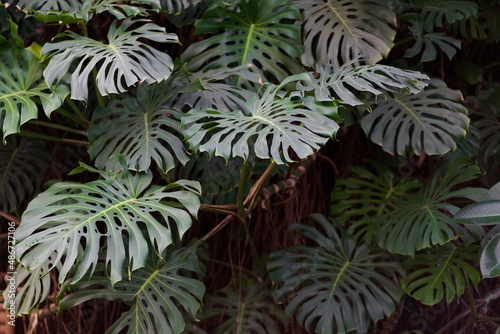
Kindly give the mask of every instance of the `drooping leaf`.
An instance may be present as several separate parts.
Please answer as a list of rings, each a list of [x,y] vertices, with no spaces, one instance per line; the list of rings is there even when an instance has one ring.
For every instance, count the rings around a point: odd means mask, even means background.
[[[422,155],[424,150],[428,155],[441,155],[456,148],[456,144],[451,135],[458,137],[465,137],[469,121],[466,108],[460,103],[462,97],[460,92],[447,88],[442,81],[434,79],[429,84],[428,88],[422,92],[413,96],[398,94],[378,102],[372,113],[365,116],[361,122],[361,126],[373,142],[382,146],[384,150],[393,154],[406,155],[411,148],[418,155]]]
[[[16,274],[11,277],[14,281],[15,289],[14,299],[11,299],[12,295],[8,289],[5,290],[3,294],[4,300],[4,305],[9,305],[13,300],[14,302],[16,316],[27,314],[40,303],[47,299],[51,290],[51,279],[50,275],[46,275],[50,269],[49,268],[53,266],[57,254],[52,254],[45,262],[35,269],[29,271],[26,267],[21,264],[18,264],[15,270]]]
[[[173,74],[174,77],[169,86],[171,90],[178,91],[169,100],[168,104],[173,108],[182,111],[186,106],[190,109],[215,109],[219,111],[233,111],[244,107],[246,101],[255,96],[255,92],[232,85],[227,82],[229,78],[238,76],[250,81],[257,82],[260,77],[258,74],[249,72],[247,67],[242,66],[233,69],[229,68],[224,68],[202,71],[191,73],[187,71],[186,65]]]
[[[334,1],[314,0],[293,0],[292,4],[301,10],[304,22],[304,47],[305,51],[302,57],[303,63],[310,66],[319,66],[319,64],[332,64],[335,69],[344,63],[354,60],[362,54],[367,57],[371,63],[375,63],[382,59],[389,51],[392,46],[395,35],[395,14],[390,8],[387,1],[374,0],[364,1],[356,1],[344,0]]]
[[[369,92],[375,95],[383,94],[384,95],[388,92],[398,92],[419,93],[427,84],[422,80],[428,80],[427,76],[418,72],[407,70],[399,69],[395,67],[383,65],[369,65],[359,66],[352,68],[354,62],[350,62],[335,70],[334,65],[322,64],[319,68],[319,78],[313,73],[308,73],[310,77],[310,81],[302,81],[297,83],[297,89],[305,91],[314,91],[315,96],[318,101],[330,101],[337,98],[341,102],[354,106],[365,104],[351,91],[354,90],[360,92]]]
[[[53,253],[58,252],[54,264],[62,263],[62,268],[59,274],[59,282],[63,282],[70,269],[76,267],[74,282],[78,282],[89,270],[91,275],[99,259],[100,243],[106,242],[106,262],[112,284],[121,280],[122,265],[126,262],[130,270],[135,270],[145,265],[149,247],[146,238],[150,240],[156,251],[161,252],[173,241],[172,224],[175,222],[180,238],[191,225],[191,217],[183,208],[195,216],[200,204],[197,195],[200,191],[199,182],[180,180],[167,186],[152,186],[148,189],[152,179],[152,174],[140,173],[133,175],[129,172],[122,173],[123,178],[102,172],[103,179],[84,184],[73,182],[60,182],[53,185],[31,202],[22,217],[20,227],[16,230],[17,246],[17,257],[30,271],[43,264]],[[181,208],[159,203],[164,197],[180,202]],[[78,245],[84,241],[85,247],[82,260],[76,263],[79,254]],[[169,191],[178,188],[182,190]]]
[[[5,145],[5,139],[8,135],[19,132],[20,126],[30,120],[38,117],[38,108],[33,98],[39,99],[43,107],[45,114],[49,117],[54,110],[60,107],[68,92],[65,86],[61,85],[52,91],[42,79],[42,74],[43,66],[35,55],[25,49],[17,49],[12,47],[8,50],[0,53],[0,124],[2,127],[3,139]]]
[[[190,45],[182,55],[182,60],[188,62],[188,69],[193,72],[202,68],[209,69],[221,67],[254,66],[267,81],[275,80],[280,81],[292,74],[301,73],[302,69],[296,58],[300,57],[302,51],[300,45],[300,27],[292,23],[300,19],[300,12],[294,7],[289,5],[287,0],[271,0],[267,1],[247,0],[241,0],[236,8],[215,6],[207,10],[201,19],[196,22],[196,32],[202,34],[218,34]],[[240,76],[237,81],[237,86],[244,79]]]
[[[500,276],[500,233],[495,236],[488,242],[481,255],[480,264],[481,271],[482,275],[486,278],[491,278]]]
[[[409,271],[406,276],[401,281],[401,285],[406,292],[414,298],[427,305],[434,305],[440,302],[445,298],[449,305],[455,297],[459,297],[464,293],[466,285],[465,279],[470,279],[476,287],[480,279],[479,273],[469,262],[475,263],[477,260],[477,247],[475,244],[456,246],[450,243],[439,247],[432,247],[416,254],[414,258],[409,258],[404,264]]]
[[[193,23],[197,19],[202,15],[207,8],[207,0],[196,0],[192,1],[184,0],[159,0],[161,7],[162,11],[170,21],[174,24],[178,26],[182,26]]]
[[[165,43],[178,42],[176,34],[166,34],[165,29],[153,23],[146,23],[142,20],[132,20],[128,17],[117,28],[117,20],[112,23],[107,34],[108,44],[78,35],[70,30],[55,37],[68,37],[69,39],[59,42],[45,44],[42,50],[43,55],[50,54],[50,61],[44,73],[47,84],[51,86],[58,84],[66,73],[70,71],[71,66],[75,61],[78,65],[71,75],[71,95],[72,99],[87,100],[88,94],[88,77],[94,68],[98,68],[96,78],[98,91],[104,96],[113,93],[118,93],[126,91],[127,87],[143,81],[149,84],[162,81],[171,74],[173,67],[172,59],[168,55],[143,43],[138,39],[147,39],[154,42]],[[143,25],[134,29],[129,29],[133,24],[139,22]]]
[[[355,174],[355,177],[342,178],[336,181],[335,186],[331,196],[332,201],[331,210],[332,216],[341,222],[347,222],[347,232],[354,236],[357,241],[362,241],[368,244],[372,244],[377,226],[375,224],[377,217],[390,212],[395,208],[395,201],[409,192],[413,191],[422,187],[422,183],[417,180],[410,177],[398,180],[396,176],[389,168],[374,161],[369,161],[376,168],[374,173],[362,167],[354,166],[349,168],[349,172]]]
[[[231,112],[222,112],[213,109],[201,110],[192,109],[182,120],[182,124],[190,126],[185,132],[191,147],[198,147],[201,152],[205,151],[212,155],[222,156],[227,160],[231,157],[241,156],[246,161],[250,153],[249,141],[256,137],[253,148],[257,157],[264,159],[272,159],[279,164],[293,161],[289,153],[290,148],[301,159],[311,154],[335,134],[338,124],[321,114],[301,107],[301,102],[289,97],[279,97],[278,92],[285,85],[295,79],[303,79],[307,80],[308,76],[304,74],[284,81],[281,86],[268,85],[260,98],[258,95],[246,102],[250,115],[245,115],[239,110]],[[268,137],[271,137],[271,144],[268,143]]]
[[[43,141],[35,139],[31,140],[24,138],[18,140],[16,136],[11,136],[7,141],[7,146],[0,146],[0,210],[4,212],[9,212],[16,208],[25,198],[27,193],[29,196],[34,190],[36,185],[40,180],[40,172],[44,172],[51,160],[51,153],[47,150]]]
[[[88,300],[97,298],[116,299],[122,300],[131,305],[130,310],[122,314],[120,318],[108,329],[106,333],[120,333],[127,327],[127,333],[168,333],[179,334],[184,330],[185,324],[182,314],[182,310],[194,316],[200,306],[200,302],[205,291],[205,287],[201,281],[188,277],[186,273],[199,271],[196,255],[189,250],[182,249],[172,252],[165,261],[157,260],[150,260],[146,266],[133,272],[130,278],[121,281],[113,286],[103,272],[99,279],[94,278],[89,282],[82,280],[73,287],[81,291],[69,295],[60,302],[60,310],[71,308]],[[87,286],[91,289],[83,289]]]
[[[164,173],[175,167],[176,160],[184,164],[189,160],[185,152],[184,144],[180,138],[180,119],[183,114],[164,105],[165,99],[166,85],[152,85],[142,85],[138,88],[137,97],[128,97],[122,100],[112,100],[106,108],[97,109],[93,117],[93,125],[89,130],[89,137],[91,144],[89,148],[89,154],[96,159],[95,163],[98,168],[116,172],[121,166],[117,158],[113,158],[114,155],[123,154],[128,168],[133,170],[144,171],[148,170],[153,160]]]
[[[256,283],[250,285],[245,291],[241,292],[232,288],[222,289],[216,293],[207,296],[203,313],[203,320],[215,318],[223,318],[223,323],[213,330],[213,334],[238,333],[244,334],[259,333],[279,334],[283,332],[277,325],[276,321],[273,317],[277,319],[284,325],[288,322],[288,318],[282,308],[275,304],[272,300],[272,291],[267,287],[265,283]]]
[[[322,227],[323,233],[310,226],[294,224],[289,227],[293,231],[301,230],[301,234],[319,245],[314,247],[300,245],[271,253],[271,260],[268,264],[268,269],[274,283],[279,285],[274,297],[280,300],[286,297],[288,301],[286,308],[287,314],[295,317],[307,331],[318,333],[345,333],[355,329],[361,333],[368,331],[370,319],[375,322],[392,313],[402,293],[401,287],[388,277],[402,270],[397,262],[393,261],[390,255],[367,245],[355,246],[355,241],[345,233],[337,233],[331,222],[322,216],[315,216],[314,220]]]
[[[459,50],[461,46],[460,41],[441,32],[437,32],[432,29],[433,28],[427,29],[424,24],[424,20],[422,14],[412,14],[405,17],[410,24],[409,29],[415,39],[413,46],[406,50],[404,57],[416,57],[423,49],[423,51],[420,61],[423,62],[432,61],[436,59],[437,55],[436,44],[450,59],[455,55],[457,47]]]
[[[466,187],[456,190],[451,189],[460,184],[474,179],[481,175],[481,171],[467,159],[461,158],[455,160],[447,161],[436,170],[428,179],[424,189],[414,194],[408,194],[395,202],[395,209],[379,218],[377,224],[377,238],[380,246],[394,253],[413,255],[417,251],[435,245],[443,245],[458,236],[465,234],[465,230],[451,218],[460,208],[453,202],[460,198],[465,198],[478,201],[485,193],[485,189]]]

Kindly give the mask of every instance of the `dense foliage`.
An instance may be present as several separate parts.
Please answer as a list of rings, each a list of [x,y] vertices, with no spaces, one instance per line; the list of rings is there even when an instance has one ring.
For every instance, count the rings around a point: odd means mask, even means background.
[[[27,331],[48,332],[47,320],[60,332],[155,333],[343,333],[392,332],[489,333],[500,326],[500,177],[500,88],[493,49],[499,40],[500,1],[376,0],[225,0],[14,0],[0,5],[0,206],[3,233],[9,221],[16,222],[16,295],[4,294],[5,304],[14,303]],[[425,320],[421,308],[442,306],[441,319]],[[7,236],[2,234],[2,256],[7,257]]]

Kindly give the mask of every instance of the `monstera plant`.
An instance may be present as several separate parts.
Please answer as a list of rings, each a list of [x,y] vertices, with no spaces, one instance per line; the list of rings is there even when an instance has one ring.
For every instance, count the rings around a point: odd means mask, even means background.
[[[468,291],[471,319],[463,328],[498,323],[499,318],[476,315],[473,286],[477,290],[482,278],[500,277],[500,194],[496,185],[488,191],[479,181],[483,173],[473,159],[481,160],[487,173],[497,171],[496,112],[487,115],[479,103],[473,128],[461,92],[447,86],[445,75],[425,74],[419,63],[454,57],[471,28],[478,39],[494,34],[480,15],[493,4],[462,1],[384,1],[194,0],[79,0],[10,0],[0,5],[0,202],[0,215],[17,225],[15,234],[3,237],[10,241],[7,273],[16,273],[15,288],[4,292],[5,305],[16,305],[15,316],[31,316],[27,326],[35,332],[42,316],[53,320],[104,299],[114,305],[110,322],[96,323],[100,314],[93,313],[91,329],[108,333],[284,333],[291,325],[312,333],[372,332],[409,303],[448,305]],[[307,217],[308,212],[281,229],[275,218],[263,222],[278,235],[271,246],[268,236],[252,227],[263,210],[277,210],[274,198],[295,188],[314,161],[330,162],[337,174],[327,196],[320,195],[331,209]],[[329,157],[325,146],[344,147],[355,136],[371,148],[364,163],[337,170],[342,148]],[[416,155],[419,176],[398,174],[398,167],[407,166]],[[229,259],[225,262],[213,254],[220,248],[229,247]],[[392,49],[409,60],[391,62]]]

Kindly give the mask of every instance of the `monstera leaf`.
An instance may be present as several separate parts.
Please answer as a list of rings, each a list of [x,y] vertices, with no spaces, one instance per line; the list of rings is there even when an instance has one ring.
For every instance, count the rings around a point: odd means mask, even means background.
[[[207,1],[201,0],[187,1],[189,0],[159,0],[160,2],[162,11],[167,17],[171,22],[178,26],[182,26],[188,24],[190,24],[200,17],[203,14],[207,7]]]
[[[293,21],[300,20],[300,14],[296,8],[289,5],[287,0],[272,0],[266,1],[248,0],[241,0],[238,4],[238,10],[216,6],[207,10],[201,19],[196,22],[196,33],[211,34],[224,31],[214,36],[193,44],[182,54],[182,61],[188,61],[188,70],[197,71],[205,65],[205,70],[220,67],[253,66],[259,70],[262,76],[268,80],[274,79],[280,81],[292,74],[302,72],[302,68],[296,60],[300,55],[302,51],[300,47],[300,27],[293,24]],[[239,77],[237,86],[243,78]]]
[[[231,157],[241,156],[246,161],[249,155],[249,142],[254,136],[256,138],[253,148],[257,157],[264,159],[272,159],[279,164],[293,161],[289,153],[290,148],[301,159],[311,154],[329,139],[339,128],[338,124],[321,114],[302,108],[300,102],[290,97],[279,97],[278,93],[281,88],[293,80],[308,79],[307,74],[291,77],[283,82],[281,86],[269,85],[262,94],[262,97],[256,96],[248,101],[246,105],[251,114],[245,115],[239,110],[231,112],[221,112],[213,109],[203,110],[192,109],[182,120],[182,124],[191,126],[184,133],[192,147],[198,147],[200,151],[205,151],[212,155],[222,156],[227,160]],[[267,138],[272,137],[270,147]],[[211,136],[206,138],[210,132]]]
[[[334,65],[322,64],[319,69],[319,78],[316,73],[309,72],[310,81],[301,81],[297,83],[297,89],[303,91],[314,91],[315,96],[318,101],[330,101],[338,98],[340,102],[354,106],[366,104],[350,91],[353,89],[360,92],[369,92],[376,95],[394,92],[406,91],[409,93],[419,93],[427,84],[422,80],[428,80],[427,76],[418,72],[400,69],[394,67],[382,65],[365,65],[352,68],[352,65],[356,62],[350,62],[335,70]]]
[[[406,15],[406,20],[411,24],[409,29],[415,39],[415,43],[411,48],[407,49],[404,55],[406,57],[413,57],[419,54],[423,49],[423,52],[420,60],[423,62],[432,61],[436,59],[437,53],[435,46],[436,44],[448,57],[450,59],[455,55],[457,47],[459,50],[461,46],[460,41],[441,32],[435,32],[433,28],[429,28],[425,26],[422,14],[412,14],[407,16]]]
[[[374,173],[362,167],[354,166],[349,168],[349,172],[355,174],[355,177],[343,178],[336,181],[334,189],[331,196],[332,202],[331,210],[332,216],[341,222],[347,222],[347,232],[353,235],[356,240],[371,244],[374,238],[376,218],[392,211],[395,207],[395,201],[409,192],[413,191],[422,187],[422,183],[412,178],[406,178],[398,180],[392,171],[387,167],[374,161],[367,161],[376,168]]]
[[[462,209],[455,215],[454,219],[458,222],[464,224],[487,225],[493,225],[497,230],[500,225],[500,183],[498,183],[493,187],[492,187],[481,201],[470,205]],[[481,271],[484,277],[495,277],[500,276],[500,234],[496,234],[488,241],[485,236],[486,245],[482,251],[480,262]],[[489,232],[495,232],[493,229]]]
[[[62,85],[51,91],[42,79],[42,74],[43,66],[35,55],[25,49],[21,49],[11,48],[11,49],[0,53],[0,124],[2,128],[4,143],[5,145],[5,137],[11,134],[19,132],[20,126],[30,120],[38,117],[38,107],[33,99],[39,99],[43,107],[45,114],[49,117],[52,111],[60,107],[63,101],[68,94],[68,90]]]
[[[196,109],[215,109],[219,111],[231,111],[245,107],[245,102],[256,95],[256,93],[227,83],[227,78],[238,76],[250,81],[256,82],[261,78],[258,74],[250,72],[247,67],[241,66],[233,69],[229,68],[224,68],[202,71],[191,73],[187,71],[186,65],[173,74],[174,78],[170,81],[170,86],[171,90],[176,92],[167,104],[173,108],[181,111],[187,106]]]
[[[54,261],[54,265],[62,262],[62,267],[59,276],[59,282],[63,282],[68,272],[73,266],[77,268],[73,281],[77,283],[88,270],[93,272],[98,261],[101,243],[106,242],[106,262],[112,284],[122,279],[122,267],[128,255],[129,270],[135,270],[145,265],[149,247],[147,239],[159,253],[172,243],[172,225],[174,221],[180,238],[191,225],[191,218],[184,208],[192,215],[196,215],[199,205],[198,195],[200,190],[199,182],[180,180],[167,186],[153,186],[147,189],[152,179],[152,174],[140,173],[133,175],[129,172],[114,175],[101,172],[102,179],[84,184],[73,182],[60,182],[55,184],[32,201],[22,216],[21,223],[16,232],[18,259],[30,270],[37,268],[57,251],[57,257]],[[84,253],[81,261],[75,261],[79,255],[78,245],[82,242],[85,246]],[[159,203],[164,197],[180,202],[170,205]],[[86,165],[75,170],[95,170]],[[181,189],[172,191],[175,187]]]
[[[168,333],[179,334],[184,330],[185,324],[182,314],[182,309],[194,316],[198,309],[205,290],[203,283],[185,274],[191,272],[199,272],[196,255],[189,250],[174,250],[165,261],[151,259],[145,267],[133,272],[130,278],[119,282],[113,286],[103,272],[99,280],[94,277],[90,282],[83,280],[73,287],[81,291],[69,295],[60,301],[60,310],[71,308],[88,300],[97,298],[120,299],[131,305],[130,310],[122,314],[120,318],[108,329],[106,333],[122,333],[123,329],[128,328],[127,333]],[[90,289],[85,289],[88,285]]]
[[[215,329],[212,333],[216,334],[233,333],[249,334],[252,333],[261,333],[278,334],[283,332],[277,325],[273,318],[277,318],[284,325],[288,322],[288,318],[284,311],[272,301],[272,291],[263,283],[251,284],[243,293],[232,288],[223,289],[214,294],[207,296],[203,313],[203,320],[214,318],[224,318],[224,322]]]
[[[424,150],[428,155],[441,155],[456,148],[456,144],[451,135],[464,138],[470,119],[466,116],[467,110],[461,103],[461,93],[447,88],[443,82],[438,80],[432,80],[426,90],[414,96],[396,94],[386,100],[379,101],[372,113],[365,116],[361,123],[362,127],[373,142],[382,146],[384,150],[393,154],[405,155],[410,148],[418,155],[422,155]]]
[[[464,229],[451,218],[460,208],[452,203],[458,198],[466,198],[477,201],[484,196],[485,189],[465,187],[458,190],[451,190],[457,185],[477,178],[482,173],[476,165],[472,165],[467,159],[460,158],[455,160],[448,161],[438,168],[429,178],[424,189],[416,194],[409,194],[395,202],[395,209],[378,219],[377,228],[377,237],[379,245],[392,252],[403,254],[413,255],[415,251],[435,245],[441,245],[465,233]]]
[[[427,305],[434,305],[440,302],[445,297],[448,305],[456,297],[460,297],[464,292],[467,285],[466,280],[471,279],[476,287],[480,279],[479,273],[468,261],[475,263],[477,260],[477,246],[473,245],[462,245],[458,247],[452,244],[447,244],[440,247],[433,247],[418,253],[413,257],[408,259],[404,264],[409,270],[405,278],[401,279],[401,285],[406,292],[414,298]]]
[[[13,300],[12,297],[7,288],[4,292],[4,305],[9,305],[13,301],[16,306],[15,308],[16,316],[19,316],[23,314],[29,314],[32,309],[47,298],[51,290],[51,279],[50,275],[46,275],[53,265],[57,254],[53,254],[47,258],[47,260],[38,267],[30,271],[24,266],[22,264],[18,264],[15,270],[16,274],[12,276],[15,280],[16,293]]]
[[[478,6],[476,3],[467,1],[452,1],[430,0],[414,0],[411,2],[414,7],[421,9],[422,17],[425,18],[425,25],[429,27],[430,30],[434,30],[434,26],[442,28],[444,19],[449,24],[471,17],[475,16],[478,10]]]
[[[345,233],[338,233],[330,221],[320,215],[310,216],[323,228],[324,234],[313,227],[295,223],[290,226],[291,231],[301,230],[301,234],[319,245],[314,247],[299,245],[272,253],[268,268],[271,278],[279,287],[274,296],[279,300],[287,296],[288,302],[286,309],[287,314],[295,317],[308,331],[318,333],[345,333],[355,329],[361,333],[368,331],[370,318],[375,322],[392,313],[403,292],[397,283],[388,278],[401,270],[399,264],[392,261],[390,255],[367,245],[356,247],[353,239]]]
[[[117,20],[112,23],[107,35],[108,44],[78,35],[70,30],[55,37],[69,37],[69,39],[59,42],[45,44],[42,50],[42,54],[50,54],[50,61],[44,73],[47,84],[51,86],[56,85],[77,61],[78,65],[71,75],[71,95],[72,99],[87,100],[88,94],[88,78],[91,71],[99,65],[96,77],[97,87],[102,96],[126,91],[127,87],[142,81],[148,83],[159,82],[167,78],[172,73],[173,63],[169,56],[139,41],[139,39],[147,39],[154,42],[170,43],[179,41],[174,34],[167,34],[164,29],[153,23],[145,23],[140,27],[130,30],[132,24],[145,21],[141,20],[133,21],[129,17],[117,28]]]
[[[304,27],[304,45],[305,51],[302,57],[303,63],[310,66],[318,66],[323,63],[333,64],[334,68],[355,59],[360,55],[364,55],[373,63],[377,62],[388,53],[392,46],[392,42],[396,33],[394,24],[396,19],[395,13],[389,7],[386,1],[373,0],[367,1],[357,1],[343,0],[326,2],[322,0],[295,0],[291,3],[303,11]]]
[[[51,159],[51,154],[47,150],[43,141],[35,139],[31,140],[24,138],[19,140],[14,136],[10,136],[6,146],[0,146],[0,200],[1,210],[5,212],[10,212],[21,202],[25,199],[26,193],[31,194],[34,190],[35,186],[40,180],[40,172],[44,171],[48,166]]]
[[[174,167],[177,160],[184,164],[189,160],[184,150],[184,145],[179,137],[180,131],[180,113],[163,105],[165,101],[166,85],[141,85],[138,90],[137,97],[128,97],[122,100],[114,100],[110,102],[107,108],[98,109],[94,114],[93,121],[94,125],[89,129],[89,137],[91,144],[88,152],[92,157],[96,157],[96,166],[101,169],[105,169],[109,171],[118,171],[121,167],[119,161],[112,156],[121,154],[125,156],[127,168],[135,170],[145,171],[150,167],[151,159],[155,161],[158,167],[165,173]]]

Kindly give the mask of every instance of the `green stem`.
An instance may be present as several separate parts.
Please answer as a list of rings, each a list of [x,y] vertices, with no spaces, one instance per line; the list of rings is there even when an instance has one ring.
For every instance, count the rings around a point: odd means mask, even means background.
[[[97,71],[95,67],[92,70],[95,88],[95,89],[97,96],[99,105],[104,107],[105,105],[103,97],[99,91],[98,89],[97,82]],[[81,21],[80,24],[81,24],[83,33],[85,37],[89,37],[88,32],[85,21]]]
[[[68,104],[75,112],[79,117],[86,120],[86,118],[81,111],[76,105],[71,98],[67,97],[66,100],[66,101]]]
[[[469,298],[470,308],[471,312],[471,316],[472,320],[471,320],[475,327],[476,321],[477,320],[475,306],[473,294],[468,277],[463,272],[464,278],[465,280],[467,285],[466,285]]]
[[[416,37],[411,36],[409,37],[408,37],[402,40],[395,43],[394,42],[393,48],[394,48],[401,45],[411,41],[416,39],[414,38]]]
[[[33,120],[29,123],[56,129],[57,129],[65,131],[82,135],[86,137],[87,137],[87,133],[84,131],[77,130],[72,128],[61,125],[48,122],[41,121],[35,120]]]
[[[240,269],[252,275],[260,282],[262,282],[262,278],[255,272],[248,269],[242,267],[238,267],[238,269]],[[231,268],[232,266],[232,265],[226,262],[210,258],[209,257],[208,261],[213,263],[221,265],[227,267]]]
[[[89,146],[90,144],[89,142],[77,140],[61,138],[51,136],[43,134],[33,132],[29,131],[21,130],[19,134],[20,136],[36,138],[48,140],[63,143],[74,145],[83,146]]]
[[[56,110],[56,112],[76,122],[86,129],[89,127],[90,123],[86,119],[82,119],[73,115],[68,111],[66,109],[60,108]]]
[[[246,170],[247,162],[244,162],[240,171],[238,187],[237,198],[238,212],[239,216],[243,219],[245,219],[247,215],[244,204],[245,187],[246,181]]]

